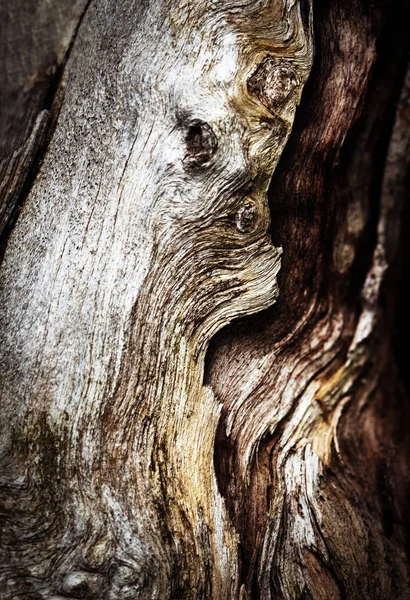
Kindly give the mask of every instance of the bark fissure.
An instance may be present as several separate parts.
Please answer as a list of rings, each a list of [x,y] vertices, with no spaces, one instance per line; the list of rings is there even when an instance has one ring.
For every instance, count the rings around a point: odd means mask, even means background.
[[[55,125],[62,100],[61,84],[65,67],[82,21],[91,0],[87,0],[72,6],[72,14],[66,14],[59,25],[66,28],[69,39],[64,41],[53,64],[33,72],[29,71],[48,59],[47,53],[53,53],[53,45],[61,44],[60,39],[51,37],[48,41],[50,47],[43,48],[31,47],[25,38],[25,52],[31,55],[31,65],[17,63],[14,67],[16,71],[12,78],[6,75],[0,85],[3,108],[0,125],[2,149],[0,160],[0,262],[3,256],[8,236],[12,230],[22,206],[29,194],[39,170]],[[17,10],[16,23],[10,29],[27,26],[23,19],[23,15]],[[13,113],[18,118],[24,117],[21,122],[17,122],[11,126],[5,119],[11,120]],[[27,94],[30,99],[31,105],[25,116],[23,108]],[[14,8],[4,8],[1,17],[3,24],[7,23],[6,13]],[[47,25],[57,27],[58,10],[56,14]],[[29,28],[31,17],[27,15]],[[52,7],[48,6],[47,10],[52,12]],[[39,13],[44,9],[39,5]],[[16,50],[11,46],[10,51]],[[46,35],[50,31],[45,29]],[[33,92],[38,87],[38,92]],[[11,130],[12,136],[8,135]]]

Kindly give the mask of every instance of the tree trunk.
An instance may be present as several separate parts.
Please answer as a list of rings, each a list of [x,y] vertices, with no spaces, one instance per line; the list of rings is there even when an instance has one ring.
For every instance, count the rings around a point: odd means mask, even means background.
[[[405,360],[409,330],[406,296],[399,302],[398,290],[405,287],[410,149],[410,70],[406,75],[408,1],[331,0],[313,5],[303,0],[268,0],[174,3],[167,0],[78,0],[72,3],[21,0],[4,10],[0,52],[3,59],[0,214],[2,252],[0,303],[1,443],[1,599],[257,599],[270,600],[405,599],[409,597],[406,506],[409,502],[408,379]]]

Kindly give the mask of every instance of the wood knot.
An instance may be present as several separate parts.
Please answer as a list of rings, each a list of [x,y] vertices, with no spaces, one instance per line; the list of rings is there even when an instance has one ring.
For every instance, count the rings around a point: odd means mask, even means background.
[[[248,89],[251,94],[256,95],[262,104],[271,111],[280,107],[299,84],[297,76],[291,63],[285,60],[276,58],[272,56],[266,56],[258,66],[253,74],[248,81]]]
[[[93,599],[100,598],[106,588],[106,577],[102,574],[85,571],[75,571],[66,575],[62,583],[61,593],[69,597],[76,598]]]
[[[187,151],[184,158],[185,163],[191,166],[201,166],[209,161],[216,151],[218,146],[216,135],[210,125],[204,121],[196,120],[189,125],[185,138],[186,148]]]
[[[250,231],[253,227],[256,220],[257,214],[257,208],[255,204],[252,200],[247,199],[237,211],[234,218],[237,229],[242,233],[246,233]]]

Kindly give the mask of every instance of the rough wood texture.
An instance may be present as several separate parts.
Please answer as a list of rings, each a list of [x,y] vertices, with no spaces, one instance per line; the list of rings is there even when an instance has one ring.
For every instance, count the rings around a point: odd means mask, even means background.
[[[33,594],[120,598],[238,598],[237,535],[231,526],[216,481],[213,463],[214,440],[221,407],[210,388],[203,387],[204,358],[210,336],[234,318],[266,308],[276,299],[280,251],[270,244],[266,194],[271,176],[288,136],[313,55],[309,13],[302,18],[298,2],[224,2],[219,5],[122,2],[92,2],[86,13],[64,73],[65,93],[55,130],[39,174],[9,240],[3,263],[0,319],[2,326],[1,358],[3,419],[4,476],[12,494],[9,498],[3,582],[10,597]]]
[[[283,245],[282,267],[279,276],[280,297],[275,308],[220,334],[212,344],[207,381],[224,404],[215,451],[218,481],[241,541],[242,563],[241,577],[254,598],[306,599],[362,599],[409,598],[407,545],[408,541],[409,454],[405,439],[409,421],[408,402],[396,368],[391,333],[395,322],[403,322],[396,314],[397,251],[403,202],[409,189],[410,97],[407,79],[403,85],[408,48],[405,27],[409,13],[407,4],[348,2],[333,1],[314,7],[315,61],[295,124],[295,130],[273,178],[271,190],[272,235],[275,242]],[[408,344],[401,346],[401,364],[408,362]]]
[[[408,459],[405,442],[407,396],[395,361],[400,335],[390,336],[397,320],[396,284],[400,267],[400,220],[409,180],[410,132],[410,80],[405,78],[407,1],[332,0],[314,5],[315,62],[297,114],[295,128],[280,160],[313,59],[312,14],[309,2],[279,0],[196,2],[94,0],[49,12],[40,1],[37,9],[47,18],[29,20],[26,3],[15,4],[32,40],[45,39],[32,59],[8,56],[7,64],[23,73],[15,106],[4,155],[13,177],[4,179],[6,203],[0,219],[11,230],[16,205],[25,204],[9,239],[0,274],[1,472],[2,555],[0,563],[0,599],[129,599],[348,600],[409,598],[405,506],[409,502]],[[21,82],[46,63],[52,51],[61,70],[45,91],[21,96]],[[54,116],[46,122],[35,116],[45,107]],[[273,173],[269,211],[265,196]],[[241,321],[217,332],[234,319],[248,316]],[[32,23],[43,23],[41,37]],[[11,32],[7,47],[17,45]]]
[[[55,102],[55,95],[64,65],[75,37],[77,29],[87,4],[86,0],[79,0],[64,3],[58,0],[38,0],[34,3],[26,0],[14,0],[10,3],[2,2],[0,6],[0,56],[1,60],[0,83],[0,241],[12,227],[19,210],[31,186],[58,111],[59,101]],[[4,244],[0,244],[0,253]]]

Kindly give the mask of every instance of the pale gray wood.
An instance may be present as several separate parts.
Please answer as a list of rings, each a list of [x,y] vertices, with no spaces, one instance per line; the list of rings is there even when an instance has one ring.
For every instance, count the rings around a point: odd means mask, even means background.
[[[36,180],[10,238],[1,271],[0,321],[1,325],[2,481],[9,494],[2,577],[6,600],[16,597],[173,598],[245,598],[247,593],[238,576],[238,539],[216,482],[213,461],[214,438],[222,405],[203,381],[204,358],[210,337],[234,318],[264,309],[275,301],[281,250],[270,243],[266,195],[269,182],[291,129],[297,105],[312,62],[311,22],[302,19],[298,1],[150,2],[100,0],[89,5],[76,39],[62,79],[64,95],[56,127]]]

